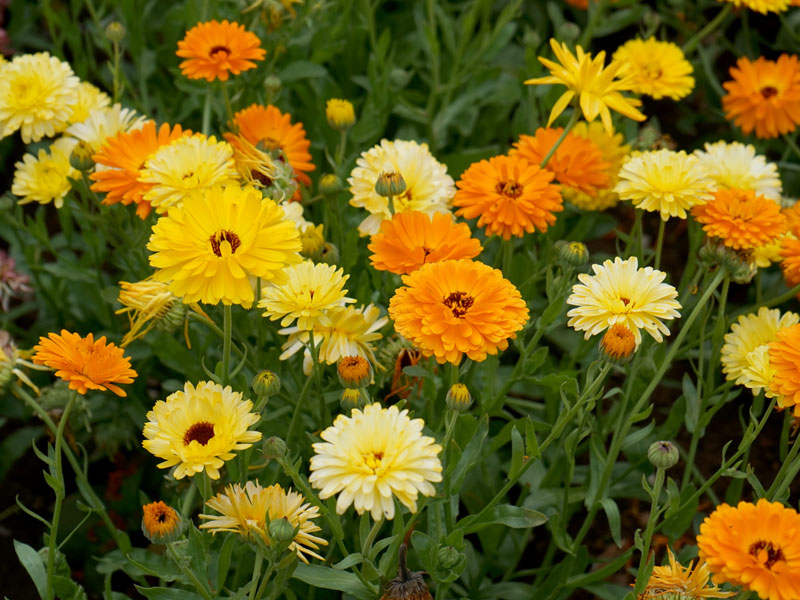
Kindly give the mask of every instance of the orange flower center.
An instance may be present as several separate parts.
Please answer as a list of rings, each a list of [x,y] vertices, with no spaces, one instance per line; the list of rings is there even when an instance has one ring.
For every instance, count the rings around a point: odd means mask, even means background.
[[[778,90],[772,86],[766,86],[761,88],[760,92],[765,99],[768,99],[778,94]]]
[[[523,186],[517,182],[512,180],[504,181],[498,182],[495,189],[498,194],[504,195],[510,198],[515,199],[523,194]]]
[[[775,548],[771,542],[760,540],[751,545],[748,551],[749,554],[753,556],[768,569],[771,569],[774,564],[779,561],[785,561],[785,556],[780,548]]]
[[[231,50],[226,46],[222,45],[218,45],[211,48],[209,55],[211,58],[220,59],[225,59],[231,54]]]
[[[236,250],[241,246],[241,241],[237,234],[228,230],[220,230],[220,232],[213,234],[210,238],[211,247],[214,254],[219,257],[226,257],[235,254]]]
[[[185,433],[183,439],[184,445],[188,446],[192,441],[196,441],[201,445],[206,445],[210,439],[214,437],[214,427],[212,423],[203,421],[193,424]]]
[[[443,299],[443,303],[452,311],[453,316],[459,318],[463,318],[467,311],[474,303],[474,298],[465,292],[456,291]]]

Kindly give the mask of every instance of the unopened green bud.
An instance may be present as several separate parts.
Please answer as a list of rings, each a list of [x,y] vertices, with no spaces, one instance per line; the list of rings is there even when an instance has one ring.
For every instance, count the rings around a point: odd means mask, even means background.
[[[456,565],[460,558],[460,554],[456,548],[448,545],[440,548],[436,554],[437,566],[443,569],[450,569]]]
[[[577,24],[569,21],[565,21],[557,28],[556,39],[566,42],[570,42],[576,40],[579,36],[581,32]]]
[[[105,28],[105,35],[111,42],[119,44],[125,37],[126,35],[126,30],[124,26],[118,21],[113,21]]]
[[[93,154],[91,146],[86,141],[79,141],[74,147],[69,157],[70,164],[73,168],[81,172],[86,172],[93,168],[95,163],[92,158]]]
[[[254,393],[259,397],[264,396],[268,397],[273,396],[279,393],[281,389],[281,382],[279,376],[272,371],[264,369],[258,372],[253,378],[251,382],[251,387]]]
[[[315,225],[309,224],[302,229],[300,235],[300,239],[302,246],[301,255],[307,258],[314,260],[318,259],[324,247],[324,224]]]
[[[402,175],[397,172],[382,172],[379,176],[375,186],[375,190],[378,195],[385,197],[391,197],[400,195],[406,191],[406,183]]]
[[[581,242],[568,242],[561,240],[554,243],[558,258],[563,264],[574,266],[581,266],[585,264],[589,261],[589,251],[585,244]]]
[[[362,389],[354,388],[345,388],[342,392],[340,398],[340,406],[343,412],[347,414],[354,409],[362,409],[367,404],[368,398],[366,394]]]
[[[268,526],[268,532],[271,540],[279,544],[285,544],[294,539],[295,533],[295,529],[286,517],[282,517],[282,518],[271,521]]]
[[[472,397],[467,387],[463,384],[459,383],[454,383],[449,389],[446,396],[446,405],[448,409],[458,412],[464,412],[468,410],[472,403]]]
[[[342,183],[339,177],[334,174],[329,173],[322,176],[319,181],[318,186],[319,192],[326,196],[332,196],[339,193],[342,189]]]
[[[329,242],[325,242],[319,257],[318,261],[325,264],[334,265],[338,264],[339,260],[339,251],[337,247],[333,244]]]
[[[264,86],[267,93],[270,97],[274,97],[280,90],[282,85],[281,80],[277,76],[273,75],[269,75],[264,81]]]
[[[276,436],[271,436],[264,441],[262,448],[263,455],[268,460],[276,460],[282,458],[286,455],[287,449],[286,443],[280,438]]]
[[[675,465],[679,460],[679,450],[669,441],[656,441],[649,447],[647,455],[651,463],[656,467],[662,469],[667,469]]]
[[[179,327],[184,324],[186,317],[186,306],[181,300],[177,300],[172,303],[164,314],[155,321],[155,327],[160,330],[170,333],[175,331]]]

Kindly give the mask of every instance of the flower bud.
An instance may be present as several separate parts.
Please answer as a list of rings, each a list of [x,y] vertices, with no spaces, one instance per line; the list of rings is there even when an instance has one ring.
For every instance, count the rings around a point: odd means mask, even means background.
[[[338,379],[343,387],[356,389],[365,387],[372,382],[373,374],[372,366],[368,360],[361,356],[345,356],[338,361],[337,366]]]
[[[274,98],[280,90],[282,85],[281,80],[277,76],[273,75],[269,75],[264,81],[264,87],[267,93],[270,98]]]
[[[285,442],[280,438],[276,436],[271,436],[264,441],[262,448],[262,453],[267,460],[276,460],[284,457],[287,452],[287,447]]]
[[[356,388],[345,388],[342,392],[340,398],[340,407],[344,413],[348,414],[355,408],[361,409],[365,407],[368,401],[368,398],[366,394],[362,389]]]
[[[339,258],[339,252],[337,247],[333,244],[326,241],[319,256],[318,261],[319,262],[331,265],[335,265],[338,264]]]
[[[346,100],[333,98],[327,101],[326,108],[326,117],[328,122],[331,127],[340,131],[346,131],[354,125],[356,119],[353,104]]]
[[[614,323],[606,332],[601,340],[599,345],[601,354],[606,358],[614,362],[621,363],[627,362],[633,354],[636,348],[635,336],[626,326],[619,323]]]
[[[446,396],[446,405],[448,409],[458,412],[463,412],[468,411],[472,403],[472,397],[467,387],[463,384],[459,383],[454,383],[449,389]]]
[[[589,251],[585,244],[581,242],[567,242],[559,239],[554,245],[558,258],[563,264],[573,266],[581,266],[585,264],[589,261]]]
[[[667,469],[675,465],[679,460],[679,450],[669,441],[657,441],[650,445],[647,455],[650,462],[656,467],[662,469]]]
[[[329,173],[322,176],[319,181],[318,186],[319,192],[325,196],[332,196],[339,193],[342,189],[342,181],[334,174]]]
[[[268,532],[271,540],[279,544],[285,544],[294,539],[295,533],[295,528],[286,517],[282,517],[282,518],[271,521],[268,526]]]
[[[272,371],[264,369],[258,372],[253,378],[251,382],[251,388],[257,396],[273,396],[279,393],[281,389],[281,382],[279,376]]]
[[[175,541],[181,537],[181,532],[183,523],[179,513],[162,501],[157,501],[143,506],[142,531],[145,536],[151,543],[160,544],[166,544]]]
[[[93,152],[90,144],[84,141],[79,141],[74,147],[70,155],[69,161],[71,166],[75,169],[81,172],[86,172],[93,168],[95,164],[92,158]]]
[[[449,545],[439,548],[436,557],[437,566],[442,569],[450,569],[457,564],[461,556],[457,549]]]
[[[382,172],[379,176],[375,186],[375,190],[378,195],[385,197],[391,197],[400,195],[406,191],[406,183],[402,175],[397,172]]]
[[[581,31],[577,24],[569,21],[565,21],[557,28],[556,39],[566,42],[571,42],[577,40],[581,32]]]
[[[323,234],[324,224],[315,225],[310,224],[305,226],[300,234],[300,239],[302,244],[301,255],[312,260],[318,259],[324,247],[325,240]]]
[[[118,21],[113,21],[109,23],[105,29],[105,35],[111,42],[119,44],[125,37],[126,35],[126,30],[124,26]]]

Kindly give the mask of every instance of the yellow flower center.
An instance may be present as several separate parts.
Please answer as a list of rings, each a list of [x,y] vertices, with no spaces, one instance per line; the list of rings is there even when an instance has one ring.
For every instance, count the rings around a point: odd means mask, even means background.
[[[184,445],[188,446],[192,441],[196,441],[201,445],[205,446],[215,434],[213,424],[209,422],[204,421],[195,423],[185,432],[183,439]]]
[[[382,465],[382,460],[384,456],[384,452],[369,452],[363,456],[366,466],[373,470],[375,473]]]
[[[447,296],[443,299],[443,303],[452,311],[453,316],[459,318],[463,318],[467,311],[474,303],[474,298],[465,292],[457,291]]]
[[[508,181],[504,181],[498,182],[495,189],[498,194],[504,195],[510,198],[515,199],[522,195],[524,187],[516,181],[510,180]]]
[[[221,230],[217,233],[210,236],[210,240],[212,251],[217,257],[226,258],[235,253],[237,249],[241,246],[241,241],[237,234],[228,230]]]
[[[221,45],[213,46],[209,52],[209,56],[214,59],[225,59],[231,54],[231,50],[227,46]]]
[[[748,553],[756,558],[758,562],[764,565],[767,569],[771,569],[774,564],[779,561],[785,561],[785,556],[780,548],[775,548],[772,543],[760,539],[749,547]]]
[[[30,82],[23,78],[12,80],[10,97],[15,99],[18,106],[34,106],[41,103],[41,87],[36,85],[30,85]]]

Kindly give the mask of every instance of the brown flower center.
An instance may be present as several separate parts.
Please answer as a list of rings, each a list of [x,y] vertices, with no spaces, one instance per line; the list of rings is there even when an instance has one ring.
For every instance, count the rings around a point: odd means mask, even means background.
[[[785,556],[780,548],[775,548],[772,543],[760,539],[749,547],[748,553],[753,556],[768,569],[771,569],[774,564],[779,561],[786,561]]]
[[[218,58],[222,59],[226,58],[231,54],[231,50],[227,46],[221,45],[216,46],[212,47],[208,55],[213,58]],[[225,53],[221,56],[214,56],[219,54],[217,53]]]
[[[268,187],[273,184],[273,180],[265,174],[255,169],[252,169],[250,174],[253,179],[259,182],[266,187]]]
[[[236,250],[241,246],[241,241],[237,234],[228,230],[221,230],[217,233],[212,235],[209,240],[211,245],[212,251],[217,257],[226,257],[232,254],[235,254]]]
[[[210,439],[214,437],[214,424],[204,421],[195,423],[185,432],[183,439],[184,445],[189,445],[192,441],[196,441],[201,445],[206,445]]]
[[[514,199],[518,198],[523,192],[523,186],[517,182],[512,180],[504,181],[498,182],[495,188],[496,193],[507,196],[508,197]]]
[[[157,522],[162,523],[164,523],[167,519],[167,514],[166,510],[162,509],[158,509],[160,510],[157,513],[156,518]]]
[[[761,88],[760,92],[765,99],[768,99],[778,94],[778,90],[772,86],[766,86]]]
[[[474,304],[474,298],[465,292],[455,291],[443,299],[443,303],[450,309],[455,317],[462,318],[470,307]]]

